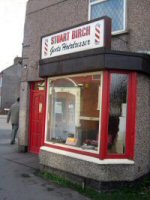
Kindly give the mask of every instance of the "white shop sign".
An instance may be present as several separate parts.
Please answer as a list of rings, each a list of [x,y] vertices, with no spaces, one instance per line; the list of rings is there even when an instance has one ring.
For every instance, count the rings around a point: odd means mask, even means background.
[[[91,23],[86,24],[61,32],[47,36],[43,37],[42,40],[42,44],[41,59],[44,59],[58,56],[73,53],[87,50],[97,48],[104,47],[104,35],[105,23],[104,19],[100,19],[102,20],[95,21]]]

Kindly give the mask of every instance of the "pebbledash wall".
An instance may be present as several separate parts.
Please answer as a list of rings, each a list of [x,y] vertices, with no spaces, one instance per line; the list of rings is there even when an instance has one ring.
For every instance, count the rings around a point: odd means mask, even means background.
[[[150,16],[150,4],[149,0],[128,0],[123,2],[125,5],[124,12],[126,13],[125,22],[126,28],[122,31],[112,33],[111,49],[109,53],[116,56],[125,55],[129,56],[125,59],[137,58],[136,62],[133,65],[136,69],[124,68],[117,69],[114,67],[108,67],[108,70],[117,70],[136,73],[136,104],[135,131],[133,139],[134,146],[132,159],[130,158],[106,158],[100,159],[89,156],[76,153],[71,153],[67,151],[55,148],[49,147],[45,145],[42,147],[39,154],[41,166],[51,171],[59,173],[64,172],[63,176],[68,176],[73,179],[76,178],[80,182],[91,180],[100,182],[121,181],[132,181],[142,176],[150,171],[150,144],[149,140],[150,134],[150,78],[149,74],[150,62],[150,58],[148,54],[150,51],[150,39],[149,35],[150,31],[150,24],[149,20]],[[60,60],[56,58],[49,62],[39,62],[41,59],[41,37],[47,35],[54,33],[85,22],[89,20],[90,5],[93,1],[85,0],[47,0],[41,1],[33,0],[29,0],[27,4],[25,27],[24,28],[23,55],[23,61],[22,78],[20,94],[21,98],[20,109],[19,149],[22,151],[27,150],[28,145],[29,131],[30,101],[30,83],[41,80],[46,80],[46,78],[56,76],[61,76],[61,72],[54,74],[44,76],[42,70],[42,66],[51,64],[49,67],[54,63],[58,64]],[[98,71],[107,71],[107,66],[104,68],[100,67]],[[139,71],[136,67],[136,63],[143,67]],[[118,66],[121,65],[119,61],[115,61]],[[107,52],[103,51],[102,54],[107,55]],[[39,67],[42,75],[39,76]],[[67,72],[63,72],[63,75],[67,75]],[[100,3],[101,1],[94,1],[96,2]],[[131,66],[132,66],[132,60],[130,62]]]
[[[20,86],[21,74],[22,58],[20,57],[16,57],[14,60],[14,61],[13,65],[10,66],[4,70],[0,72],[0,113],[6,113],[7,111],[10,107],[16,100],[16,99],[19,95],[20,91]]]

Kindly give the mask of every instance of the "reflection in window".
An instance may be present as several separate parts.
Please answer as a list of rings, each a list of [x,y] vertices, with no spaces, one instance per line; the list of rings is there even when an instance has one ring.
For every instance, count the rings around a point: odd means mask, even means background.
[[[113,153],[124,154],[126,149],[126,128],[127,108],[127,91],[128,75],[126,74],[111,74],[110,97],[110,111],[109,116],[108,135],[108,151],[109,153]]]
[[[125,0],[105,0],[101,1],[95,0],[90,0],[91,6],[90,4],[91,8],[90,19],[94,19],[99,17],[108,16],[112,19],[112,31],[124,31],[125,29]]]
[[[95,74],[93,75],[89,75],[77,76],[66,78],[54,79],[56,80],[49,79],[48,107],[47,135],[47,141],[55,143],[59,143],[68,146],[80,147],[82,149],[87,150],[94,150],[94,151],[98,150],[99,126],[99,116],[101,105],[101,83],[102,79],[101,74]]]

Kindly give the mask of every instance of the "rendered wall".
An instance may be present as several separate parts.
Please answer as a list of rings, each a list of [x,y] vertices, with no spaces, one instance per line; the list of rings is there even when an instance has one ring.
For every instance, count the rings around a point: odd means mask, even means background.
[[[29,126],[28,128],[29,120],[29,103],[30,95],[29,84],[26,82],[21,82],[20,91],[20,105],[19,120],[18,141],[19,147],[19,151],[27,152],[25,151],[27,151],[28,141],[28,136]]]
[[[88,21],[88,9],[89,0],[56,0],[58,1],[50,0],[39,1],[35,0],[30,0],[28,3],[26,17],[24,33],[23,50],[23,58],[24,56],[23,64],[27,66],[21,78],[25,81],[38,80],[38,65],[40,57],[40,51],[41,47],[40,43],[41,39],[41,36],[45,35],[79,24],[83,22]],[[149,0],[127,0],[127,29],[124,33],[117,35],[112,35],[112,49],[116,50],[137,52],[138,51],[150,51],[150,39],[149,35],[150,29],[150,20],[149,22],[150,14],[150,4]]]
[[[133,172],[134,168],[134,164],[97,164],[91,161],[89,162],[90,161],[81,160],[76,158],[72,158],[66,154],[65,156],[56,153],[52,153],[45,150],[41,150],[40,155],[40,163],[42,166],[46,166],[66,172],[68,172],[74,175],[102,182],[105,181],[109,182],[112,181],[130,181],[134,180],[134,174]]]
[[[142,74],[140,74],[138,75],[137,84],[137,104],[136,123],[136,130],[135,149],[135,159],[136,163],[135,168],[135,176],[136,178],[150,171],[150,139],[149,141],[150,135],[150,76]]]
[[[53,168],[79,176],[86,178],[92,179],[103,182],[104,181],[132,181],[149,172],[150,170],[150,156],[149,158],[150,153],[149,142],[148,138],[150,138],[150,99],[150,77],[146,76],[147,75],[138,74],[137,79],[137,107],[136,118],[137,116],[136,125],[136,132],[135,147],[135,151],[134,164],[114,164],[116,163],[115,159],[113,164],[97,164],[91,161],[87,161],[75,158],[71,158],[68,154],[64,155],[60,155],[59,153],[49,152],[43,149],[41,150],[40,157],[40,164],[43,166],[47,166],[53,169]]]
[[[1,105],[0,110],[3,111],[5,107],[9,109],[11,105],[15,102],[18,96],[20,96],[20,87],[21,73],[21,69],[22,65],[20,64],[15,64],[2,71],[2,79],[1,96],[2,96],[1,101]]]
[[[21,99],[22,99],[20,115],[20,138],[19,143],[21,147],[28,145],[29,108],[29,88],[28,81],[34,81],[39,80],[39,72],[38,65],[40,57],[40,48],[41,50],[40,42],[41,36],[55,32],[86,21],[88,20],[88,0],[47,0],[43,1],[31,0],[28,3],[27,10],[24,34],[23,51],[23,56],[24,58],[23,63],[24,67],[22,73]],[[146,76],[139,73],[137,84],[137,110],[135,150],[135,164],[111,164],[107,165],[90,162],[67,156],[61,155],[43,150],[40,153],[40,164],[54,169],[54,168],[84,178],[93,179],[97,181],[132,181],[150,171],[150,150],[147,138],[149,138],[150,122],[150,79]],[[119,35],[112,36],[112,49],[127,51],[139,51],[143,50],[145,51],[150,50],[150,39],[149,35],[150,29],[150,24],[149,20],[150,16],[150,4],[149,0],[128,0],[127,9],[127,32]]]

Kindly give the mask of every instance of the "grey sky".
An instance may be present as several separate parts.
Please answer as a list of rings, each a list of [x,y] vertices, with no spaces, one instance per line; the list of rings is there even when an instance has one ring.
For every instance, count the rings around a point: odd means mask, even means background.
[[[0,72],[4,69],[8,67],[13,64],[13,59],[17,56],[21,56],[22,52],[23,33],[24,29],[25,12],[27,0],[0,0]]]

